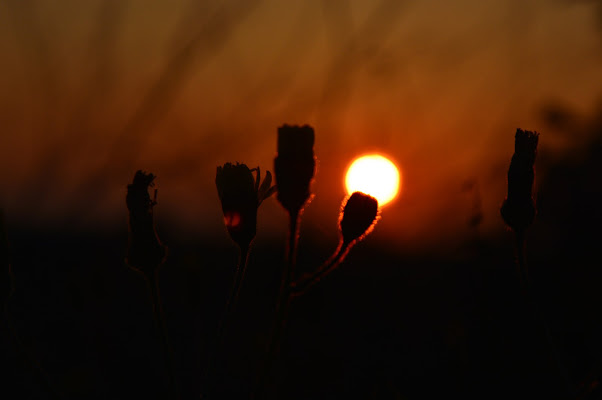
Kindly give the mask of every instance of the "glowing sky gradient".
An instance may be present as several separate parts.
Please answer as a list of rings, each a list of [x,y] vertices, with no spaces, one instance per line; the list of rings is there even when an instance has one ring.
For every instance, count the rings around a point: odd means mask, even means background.
[[[403,165],[403,196],[389,207],[375,235],[386,241],[413,243],[463,237],[474,194],[482,197],[484,231],[503,230],[498,210],[505,193],[505,175],[513,147],[513,137],[516,127],[541,131],[540,152],[550,159],[587,143],[549,130],[542,123],[541,108],[552,102],[569,106],[581,115],[588,115],[602,92],[602,47],[596,2],[471,0],[375,1],[284,1],[277,0],[203,1],[114,0],[96,1],[0,1],[0,202],[12,219],[36,225],[75,226],[93,229],[125,223],[124,188],[138,168],[156,173],[159,192],[158,216],[206,233],[224,228],[214,183],[216,165],[234,160],[271,170],[276,146],[276,128],[284,123],[310,123],[315,129],[318,170],[313,188],[316,197],[305,213],[304,229],[313,229],[330,239],[336,234],[337,211],[345,193],[343,182],[346,167],[356,154],[385,151]],[[279,234],[286,229],[285,216],[272,198],[260,209],[260,232]],[[477,181],[479,193],[467,193],[461,189],[467,180]]]

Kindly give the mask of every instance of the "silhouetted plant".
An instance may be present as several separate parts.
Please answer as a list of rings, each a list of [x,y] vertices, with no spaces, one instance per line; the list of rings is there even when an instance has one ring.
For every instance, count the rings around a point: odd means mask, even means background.
[[[353,246],[371,232],[379,218],[379,207],[376,199],[361,192],[355,192],[343,201],[339,217],[340,241],[336,251],[325,263],[311,274],[307,274],[297,282],[293,282],[298,234],[298,222],[304,206],[311,197],[310,186],[315,171],[316,159],[313,152],[314,132],[312,128],[306,125],[301,127],[285,125],[278,129],[278,154],[275,160],[275,170],[279,201],[289,214],[289,238],[285,270],[283,274],[276,310],[275,321],[264,368],[261,373],[258,387],[254,394],[255,399],[265,398],[272,364],[277,354],[284,332],[291,299],[302,295],[305,291],[339,266]]]
[[[227,163],[222,167],[217,167],[216,178],[216,185],[224,216],[224,221],[229,234],[233,241],[238,245],[241,250],[249,247],[256,234],[257,216],[257,210],[261,203],[276,191],[276,186],[271,186],[272,176],[270,172],[266,170],[266,177],[260,186],[261,176],[259,167],[250,170],[245,164],[235,164]],[[253,177],[252,171],[256,171],[256,178]]]
[[[244,277],[248,261],[250,246],[256,234],[258,208],[262,202],[276,192],[276,186],[272,186],[272,174],[266,170],[266,175],[262,183],[260,167],[249,169],[246,164],[238,164],[227,163],[222,167],[218,166],[216,173],[216,186],[224,217],[224,223],[231,238],[239,246],[239,259],[236,267],[233,285],[222,317],[218,325],[215,344],[210,352],[208,365],[206,367],[206,374],[209,374],[213,363],[213,359],[220,345],[225,323],[236,306],[240,290]],[[254,178],[252,172],[256,173]]]
[[[170,399],[174,400],[178,398],[177,389],[172,361],[171,348],[169,344],[167,332],[162,310],[159,286],[159,270],[165,261],[167,254],[167,248],[161,242],[156,231],[153,209],[156,204],[157,188],[154,192],[154,197],[151,201],[148,189],[154,186],[155,175],[138,170],[135,175],[132,183],[127,186],[126,204],[129,211],[129,242],[126,259],[127,264],[135,270],[143,274],[148,284],[157,330],[162,342],[165,367],[168,375]]]
[[[315,137],[313,128],[308,125],[299,126],[286,124],[278,128],[277,145],[277,155],[274,161],[274,168],[277,190],[277,199],[289,214],[289,228],[286,261],[276,306],[276,314],[272,333],[269,342],[264,368],[260,371],[260,375],[254,397],[263,398],[272,363],[278,351],[288,312],[290,301],[290,288],[294,274],[298,233],[298,223],[304,207],[311,197],[310,186],[313,179],[316,167],[316,160],[313,149]]]
[[[5,228],[3,211],[0,210],[0,292],[3,309],[3,319],[1,329],[6,329],[8,334],[14,343],[14,348],[17,352],[20,359],[27,368],[29,368],[33,376],[40,386],[48,398],[58,400],[62,398],[59,391],[50,383],[46,373],[41,366],[39,362],[33,354],[21,340],[17,331],[11,320],[9,308],[9,300],[14,291],[14,278],[11,267],[8,242]]]
[[[151,279],[155,276],[157,270],[163,263],[167,253],[166,248],[159,239],[156,231],[153,213],[153,207],[157,204],[156,199],[157,189],[152,201],[148,192],[149,187],[153,187],[155,177],[152,173],[148,174],[142,171],[137,171],[131,184],[128,184],[127,189],[126,203],[129,211],[129,242],[127,256],[127,262],[129,266],[142,273],[147,277]]]
[[[311,274],[306,274],[298,281],[291,284],[292,295],[297,297],[305,293],[308,289],[334,270],[341,264],[352,247],[357,243],[365,238],[374,228],[379,218],[379,214],[378,201],[373,197],[360,192],[355,192],[343,201],[339,220],[340,242],[337,249],[327,262]]]
[[[535,174],[534,164],[536,157],[539,137],[539,133],[517,129],[515,136],[515,151],[512,157],[508,172],[508,194],[500,210],[502,218],[514,234],[515,238],[516,259],[522,291],[534,314],[535,322],[539,324],[544,333],[549,352],[565,384],[566,392],[570,393],[568,378],[564,367],[557,354],[550,331],[534,297],[530,286],[526,256],[526,245],[525,234],[527,229],[534,221],[536,214],[536,208],[533,196],[533,189]]]
[[[515,137],[515,151],[511,161],[508,173],[508,194],[501,208],[501,214],[505,222],[514,232],[516,236],[519,254],[519,263],[522,263],[522,257],[524,249],[524,235],[526,230],[533,222],[536,212],[535,204],[533,199],[532,190],[535,176],[534,165],[537,149],[539,135],[537,132],[525,131],[518,128]],[[526,265],[521,265],[521,275],[522,279],[527,280],[527,276]]]

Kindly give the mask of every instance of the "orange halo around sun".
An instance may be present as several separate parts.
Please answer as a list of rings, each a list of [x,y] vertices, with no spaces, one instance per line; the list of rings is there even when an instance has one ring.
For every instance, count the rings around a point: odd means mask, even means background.
[[[385,157],[377,154],[371,154],[356,158],[348,169],[346,175],[345,181],[347,192],[350,194],[357,191],[373,196],[378,200],[379,206],[382,206],[392,201],[398,195],[400,184],[400,173],[395,164]]]

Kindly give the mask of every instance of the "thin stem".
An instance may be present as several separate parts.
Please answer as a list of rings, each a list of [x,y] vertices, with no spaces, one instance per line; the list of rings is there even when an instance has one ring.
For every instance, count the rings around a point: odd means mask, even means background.
[[[216,347],[220,345],[223,332],[223,328],[229,317],[236,307],[240,291],[248,263],[249,249],[249,245],[240,248],[240,253],[235,274],[233,286],[228,300],[226,306],[222,319],[219,324],[216,339],[217,337]]]
[[[258,400],[267,397],[267,389],[272,366],[279,351],[286,324],[291,298],[291,285],[294,274],[294,270],[296,262],[296,257],[298,233],[299,211],[291,212],[289,216],[289,241],[287,249],[287,263],[284,271],[277,303],[275,319],[263,369],[261,370],[257,388],[252,398]]]
[[[34,378],[39,384],[43,391],[45,392],[49,399],[60,400],[62,397],[56,389],[51,384],[45,372],[38,361],[31,352],[20,339],[16,329],[11,320],[8,305],[6,302],[3,309],[3,318],[6,326],[10,332],[10,334],[21,359],[29,368]]]
[[[153,272],[155,273],[146,275],[150,291],[154,317],[160,339],[162,343],[164,364],[168,375],[169,397],[172,400],[178,400],[178,396],[174,370],[173,369],[173,358],[171,348],[169,344],[166,326],[164,320],[160,297],[158,278],[159,269],[158,268]]]
[[[526,244],[524,231],[515,231],[515,241],[517,264],[517,270],[519,277],[521,287],[524,293],[528,298],[530,297],[529,290],[528,267],[527,267],[525,251]]]
[[[336,269],[344,259],[352,244],[341,242],[333,255],[321,266],[317,270],[310,274],[304,275],[299,281],[291,283],[291,297],[297,297],[301,296],[304,294],[316,284],[318,283],[326,276]]]
[[[528,269],[525,252],[526,244],[524,231],[516,231],[515,233],[518,271],[522,290],[534,316],[536,323],[539,323],[540,327],[544,334],[550,359],[555,363],[556,368],[564,383],[565,391],[567,396],[571,395],[570,384],[567,371],[560,359],[557,352],[551,332],[535,298],[532,291],[528,276]]]
[[[248,263],[249,253],[249,245],[240,247],[240,253],[235,273],[233,285],[222,316],[218,324],[214,346],[209,350],[210,352],[204,374],[203,382],[212,383],[209,379],[212,368],[215,362],[216,355],[221,345],[223,338],[224,327],[236,307],[240,291]]]

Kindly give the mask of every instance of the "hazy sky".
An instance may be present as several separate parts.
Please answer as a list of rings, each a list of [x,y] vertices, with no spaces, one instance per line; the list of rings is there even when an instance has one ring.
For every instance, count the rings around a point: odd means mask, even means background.
[[[383,240],[408,243],[455,239],[468,232],[467,224],[475,194],[461,191],[465,180],[477,181],[485,217],[483,229],[491,233],[503,229],[498,210],[506,191],[505,178],[516,127],[541,131],[540,153],[550,160],[578,150],[586,141],[544,130],[540,109],[550,103],[562,104],[587,117],[602,94],[602,36],[598,26],[600,11],[596,2],[551,0],[437,0],[405,1],[273,0],[209,1],[107,0],[101,1],[1,0],[0,7],[0,202],[12,220],[37,225],[74,226],[91,230],[125,223],[125,187],[137,168],[158,174],[159,200],[157,216],[193,229],[225,236],[214,182],[216,166],[232,160],[271,170],[276,147],[276,128],[283,123],[308,123],[315,127],[319,168],[313,188],[316,197],[308,208],[303,224],[331,239],[336,233],[337,211],[344,195],[343,172],[355,156],[374,151],[389,155],[402,169],[403,183],[399,199],[383,210],[383,218],[375,232]],[[284,213],[273,198],[260,209],[260,232],[278,234],[286,229]]]

